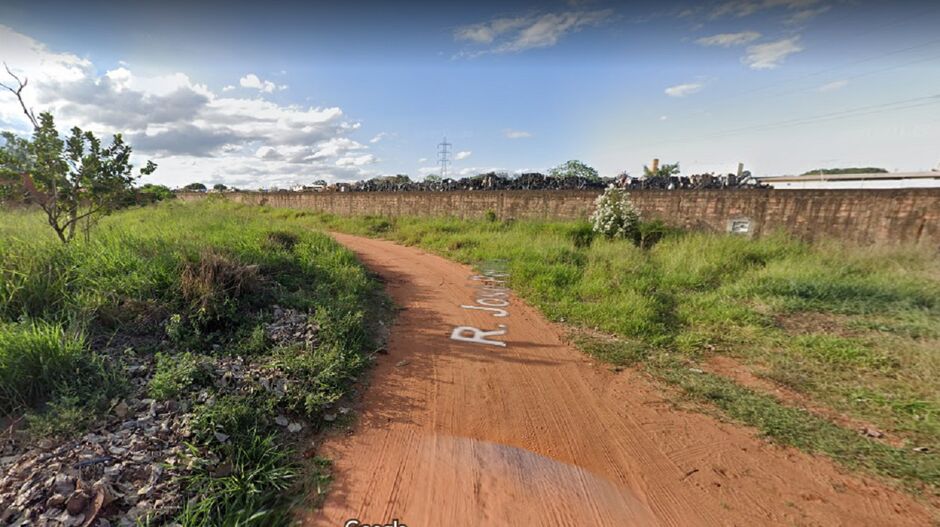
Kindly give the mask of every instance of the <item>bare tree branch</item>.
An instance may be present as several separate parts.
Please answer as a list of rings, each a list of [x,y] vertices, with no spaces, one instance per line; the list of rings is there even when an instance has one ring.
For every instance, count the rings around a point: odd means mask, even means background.
[[[11,70],[8,65],[4,61],[4,67],[6,71],[17,83],[18,87],[14,89],[14,88],[3,83],[0,83],[0,87],[5,88],[16,96],[24,113],[30,121],[35,129],[39,129],[39,124],[34,113],[26,105],[22,97],[22,92],[28,83],[28,78],[21,79],[15,74]]]

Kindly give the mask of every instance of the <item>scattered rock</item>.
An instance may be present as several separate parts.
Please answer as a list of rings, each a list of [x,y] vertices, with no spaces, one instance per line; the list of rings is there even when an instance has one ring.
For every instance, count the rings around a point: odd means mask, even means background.
[[[275,423],[279,426],[284,427],[288,425],[290,421],[284,416],[280,415],[275,418]]]
[[[316,346],[319,326],[311,320],[309,314],[297,310],[275,307],[273,314],[275,320],[265,326],[265,332],[268,338],[276,344],[286,344],[303,343],[308,350]]]
[[[127,403],[123,400],[114,407],[114,412],[117,417],[123,420],[129,413],[130,409]]]
[[[68,499],[66,503],[66,510],[72,515],[77,515],[84,511],[88,504],[91,497],[83,490],[76,490]]]
[[[47,509],[60,509],[64,507],[66,502],[66,496],[59,494],[54,494],[47,500],[45,505]]]
[[[693,373],[699,374],[703,374],[705,373],[704,370],[697,368],[689,368],[689,371]]]
[[[405,359],[406,360],[402,360],[397,363],[396,366],[401,367],[408,365],[410,362],[409,360]]]
[[[214,432],[214,436],[219,442],[224,443],[228,441],[230,437],[226,434],[216,431],[218,432]]]
[[[294,433],[296,433],[300,431],[303,427],[303,425],[299,423],[295,422],[289,424],[287,428],[289,432]]]
[[[914,452],[921,453],[927,453],[931,450],[927,447],[916,447],[912,449]]]
[[[876,428],[871,426],[867,426],[860,429],[860,432],[864,435],[868,437],[875,438],[882,438],[884,435],[884,433]]]

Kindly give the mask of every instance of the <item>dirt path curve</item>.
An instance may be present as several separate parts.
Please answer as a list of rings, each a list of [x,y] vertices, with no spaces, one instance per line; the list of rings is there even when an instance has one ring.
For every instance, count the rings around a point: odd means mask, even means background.
[[[843,474],[827,461],[764,443],[749,431],[703,415],[674,410],[641,375],[628,371],[614,374],[563,342],[560,330],[514,296],[502,297],[481,289],[470,268],[415,249],[388,242],[337,234],[335,238],[355,252],[370,269],[382,276],[394,301],[404,308],[390,334],[388,355],[380,358],[362,402],[361,416],[353,433],[327,439],[322,452],[335,460],[334,483],[323,509],[310,515],[308,524],[342,526],[352,517],[369,524],[398,520],[410,527],[509,525],[704,525],[928,525],[930,516],[919,504],[874,482]],[[451,340],[452,330],[460,325],[495,331],[504,323],[506,335],[484,335],[481,339],[505,342],[506,346]],[[498,311],[461,308],[480,301],[507,310],[508,316],[497,318]]]

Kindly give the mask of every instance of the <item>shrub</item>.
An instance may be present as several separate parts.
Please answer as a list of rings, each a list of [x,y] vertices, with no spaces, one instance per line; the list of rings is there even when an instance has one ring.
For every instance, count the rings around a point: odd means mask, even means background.
[[[208,327],[216,322],[223,321],[233,316],[237,310],[239,301],[257,292],[260,278],[257,265],[245,265],[218,252],[206,250],[196,262],[187,262],[183,267],[180,277],[181,294],[188,304],[192,320],[195,325]]]
[[[594,231],[611,238],[636,239],[640,217],[629,198],[628,194],[624,189],[608,188],[595,202],[596,208],[591,217]]]

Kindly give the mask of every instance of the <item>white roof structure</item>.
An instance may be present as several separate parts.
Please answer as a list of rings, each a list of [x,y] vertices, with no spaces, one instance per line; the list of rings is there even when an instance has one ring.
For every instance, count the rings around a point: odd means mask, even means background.
[[[833,174],[807,174],[796,176],[786,176],[760,177],[760,181],[776,189],[886,189],[909,188],[940,188],[940,171],[926,171],[924,172],[891,173]]]

